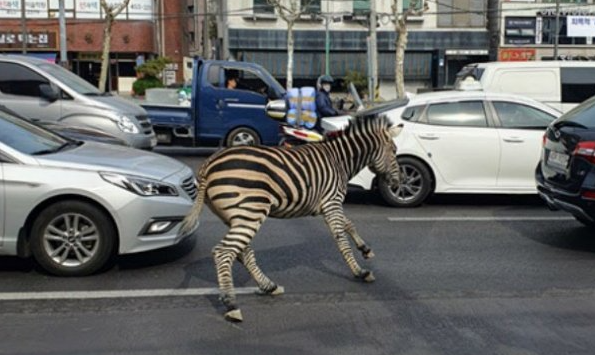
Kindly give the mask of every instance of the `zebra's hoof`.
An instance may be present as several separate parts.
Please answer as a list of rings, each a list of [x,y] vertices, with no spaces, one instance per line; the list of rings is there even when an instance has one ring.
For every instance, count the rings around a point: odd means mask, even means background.
[[[240,309],[234,309],[225,313],[224,316],[225,320],[230,321],[228,322],[238,323],[243,321],[242,313],[241,313]]]
[[[258,289],[256,292],[257,295],[266,295],[275,296],[280,295],[284,293],[284,287],[282,286],[277,285],[275,288],[269,291],[261,290],[263,289]]]
[[[366,259],[370,259],[374,257],[375,256],[374,252],[370,249],[368,251],[363,253],[363,257]]]
[[[359,276],[359,278],[363,280],[365,282],[370,283],[375,281],[375,278],[372,272],[370,271],[363,271]]]

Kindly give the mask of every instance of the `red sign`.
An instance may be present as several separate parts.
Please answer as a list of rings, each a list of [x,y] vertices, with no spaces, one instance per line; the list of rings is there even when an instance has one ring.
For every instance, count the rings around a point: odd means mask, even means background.
[[[513,48],[509,49],[507,48],[505,49],[500,49],[498,59],[500,61],[528,61],[535,60],[536,56],[536,50],[528,48]]]

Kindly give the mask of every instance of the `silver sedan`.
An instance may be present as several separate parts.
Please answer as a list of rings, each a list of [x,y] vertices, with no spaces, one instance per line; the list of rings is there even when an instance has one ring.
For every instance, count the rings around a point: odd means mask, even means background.
[[[113,255],[139,252],[174,245],[187,236],[178,234],[180,222],[191,207],[196,193],[195,178],[190,168],[173,159],[153,153],[114,145],[66,139],[50,131],[0,110],[0,255],[33,256],[44,269],[53,274],[67,276],[81,276],[96,272],[105,266]]]

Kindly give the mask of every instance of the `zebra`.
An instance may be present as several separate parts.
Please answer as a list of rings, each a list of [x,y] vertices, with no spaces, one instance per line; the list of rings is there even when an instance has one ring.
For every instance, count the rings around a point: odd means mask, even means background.
[[[373,282],[375,278],[372,272],[361,267],[355,259],[348,237],[349,235],[365,259],[375,256],[356,230],[353,223],[344,215],[343,206],[349,180],[366,166],[389,182],[395,189],[401,180],[393,138],[401,132],[402,125],[392,127],[386,116],[355,118],[340,135],[322,142],[307,144],[291,148],[281,147],[247,146],[226,148],[211,156],[198,171],[198,193],[195,203],[182,223],[181,233],[190,232],[197,223],[204,203],[229,227],[227,234],[212,250],[220,292],[220,300],[226,308],[224,319],[234,322],[243,322],[242,314],[236,303],[232,273],[232,264],[236,259],[243,264],[257,284],[260,295],[278,295],[284,293],[284,288],[268,278],[258,266],[250,243],[267,217],[288,218],[322,215],[331,232],[346,263],[355,277],[367,282]]]

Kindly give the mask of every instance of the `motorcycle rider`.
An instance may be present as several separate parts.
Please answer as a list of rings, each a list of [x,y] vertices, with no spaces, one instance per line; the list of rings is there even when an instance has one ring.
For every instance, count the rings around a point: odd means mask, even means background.
[[[332,107],[332,103],[330,97],[330,93],[332,85],[334,81],[330,75],[323,75],[318,78],[317,82],[316,103],[316,111],[318,118],[318,122],[325,117],[331,117],[339,115],[339,111]]]

